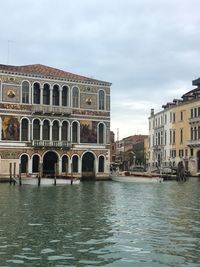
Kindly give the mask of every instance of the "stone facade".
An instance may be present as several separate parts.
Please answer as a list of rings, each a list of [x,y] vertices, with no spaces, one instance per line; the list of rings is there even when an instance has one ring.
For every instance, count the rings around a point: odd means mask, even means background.
[[[0,65],[0,172],[2,177],[7,177],[10,173],[10,166],[15,166],[16,175],[19,175],[19,167],[21,172],[29,176],[36,175],[41,172],[43,176],[50,176],[56,173],[60,176],[67,176],[73,173],[73,175],[82,178],[90,176],[96,179],[104,179],[109,177],[110,155],[110,89],[111,83],[97,80],[73,74],[42,65],[12,66],[4,65]]]

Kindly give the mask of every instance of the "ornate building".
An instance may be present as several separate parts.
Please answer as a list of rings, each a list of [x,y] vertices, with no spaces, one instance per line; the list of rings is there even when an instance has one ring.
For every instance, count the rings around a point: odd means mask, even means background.
[[[62,176],[72,174],[78,177],[82,178],[91,176],[97,179],[104,179],[109,176],[110,150],[109,142],[110,132],[110,83],[77,75],[46,66],[37,64],[33,65],[20,66],[0,65],[0,173],[4,177],[9,175],[10,167],[15,166],[16,176],[20,171],[29,175],[37,175],[39,171],[46,177],[55,173]]]

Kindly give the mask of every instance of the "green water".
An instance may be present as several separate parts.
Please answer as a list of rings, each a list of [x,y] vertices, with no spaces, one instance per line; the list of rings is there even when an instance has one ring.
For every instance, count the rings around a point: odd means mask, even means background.
[[[57,267],[72,266],[109,266],[119,267],[128,266],[132,267],[137,266],[161,267],[172,266],[177,267],[181,266],[200,267],[200,181],[194,177],[185,183],[169,182],[154,184],[146,184],[107,182],[86,182],[79,185],[72,185],[56,187],[12,186],[8,184],[0,184],[0,267],[17,266],[53,266]]]

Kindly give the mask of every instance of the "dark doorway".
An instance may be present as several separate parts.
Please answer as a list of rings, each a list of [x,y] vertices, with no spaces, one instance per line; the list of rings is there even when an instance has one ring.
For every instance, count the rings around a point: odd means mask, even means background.
[[[82,160],[82,179],[85,180],[91,180],[95,179],[95,172],[94,163],[95,159],[93,154],[89,152],[88,152],[84,154]]]
[[[40,160],[38,155],[34,155],[32,161],[32,172],[35,173],[39,172],[39,160]]]
[[[68,173],[68,158],[65,154],[62,158],[62,173]]]
[[[199,171],[200,169],[200,151],[198,151],[197,154],[197,166],[198,170],[196,171]]]
[[[28,156],[26,155],[22,155],[21,158],[21,173],[28,173]]]
[[[43,172],[44,176],[54,177],[55,173],[55,165],[58,161],[58,158],[56,153],[51,151],[49,152],[48,152],[44,155],[43,162]]]

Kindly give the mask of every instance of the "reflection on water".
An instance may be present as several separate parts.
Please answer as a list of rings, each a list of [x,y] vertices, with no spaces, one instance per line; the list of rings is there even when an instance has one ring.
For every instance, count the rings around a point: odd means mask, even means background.
[[[109,182],[84,183],[74,186],[43,187],[39,188],[30,186],[15,187],[7,184],[0,184],[0,267],[11,266],[54,266],[58,267],[69,266],[128,266],[153,266],[158,267],[172,266],[176,267],[183,266],[200,267],[200,181],[194,178],[185,183],[169,182],[158,184],[132,184]]]

